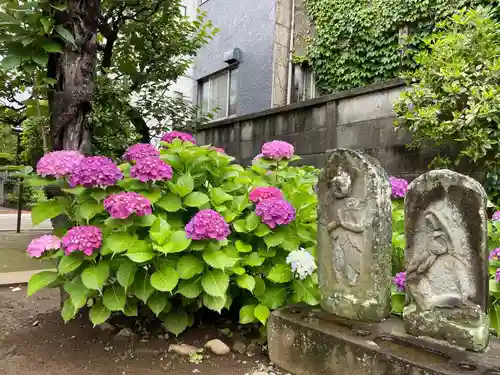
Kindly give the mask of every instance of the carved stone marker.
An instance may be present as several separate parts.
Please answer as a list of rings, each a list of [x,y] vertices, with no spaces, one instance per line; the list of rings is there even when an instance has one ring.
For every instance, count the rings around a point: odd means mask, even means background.
[[[318,210],[318,271],[320,288],[323,296],[322,307],[325,311],[345,318],[363,321],[380,321],[390,313],[391,257],[391,189],[387,175],[377,160],[363,153],[348,149],[336,149],[327,153],[327,162],[318,182],[319,205]]]
[[[487,218],[486,213],[487,197],[481,185],[471,178],[449,170],[436,170],[424,174],[411,183],[405,201],[405,222],[407,246],[405,255],[407,278],[406,284],[407,298],[403,316],[406,332],[416,336],[426,336],[447,341],[451,344],[474,351],[483,351],[488,343],[489,331],[489,321],[486,313],[488,292]]]

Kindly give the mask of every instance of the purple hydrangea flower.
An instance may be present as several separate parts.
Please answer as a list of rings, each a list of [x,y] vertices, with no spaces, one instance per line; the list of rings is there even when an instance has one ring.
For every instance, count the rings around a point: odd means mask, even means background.
[[[405,291],[406,277],[406,272],[398,272],[393,278],[393,282],[397,288],[399,290],[397,291],[403,292]]]
[[[44,235],[31,241],[27,248],[28,254],[32,257],[38,258],[42,256],[44,252],[49,250],[58,249],[61,247],[61,242],[59,238],[55,236],[51,235]]]
[[[256,207],[255,212],[257,216],[261,217],[261,221],[266,224],[271,228],[274,228],[278,225],[284,225],[288,224],[294,220],[296,212],[294,208],[288,201],[281,199],[268,199],[259,202]]]
[[[210,209],[206,209],[198,212],[188,223],[185,228],[188,238],[195,240],[206,240],[210,239],[223,240],[229,236],[230,232],[229,226],[221,215],[217,212]]]
[[[142,158],[150,156],[155,157],[159,157],[160,153],[155,147],[150,144],[138,143],[140,144],[135,144],[129,147],[123,156],[124,160],[126,160],[130,162],[138,160]]]
[[[48,176],[59,178],[67,175],[71,173],[74,167],[78,165],[85,157],[84,155],[77,151],[54,151],[46,154],[38,161],[36,171],[37,169],[37,174],[45,177]]]
[[[495,280],[498,282],[500,282],[500,268],[497,268],[495,275]]]
[[[93,226],[77,226],[70,229],[62,239],[62,243],[64,250],[65,254],[68,255],[73,252],[82,251],[86,256],[91,256],[94,250],[96,250],[100,248],[102,244],[102,234],[101,230],[97,227]]]
[[[500,219],[500,211],[496,211],[492,216],[492,221],[499,221]]]
[[[136,161],[135,165],[131,167],[130,172],[130,176],[139,180],[143,182],[151,181],[164,180],[171,180],[173,173],[172,167],[160,159],[156,157],[145,157]]]
[[[489,259],[492,260],[499,260],[500,256],[500,248],[497,248],[490,252]]]
[[[271,186],[269,187],[257,187],[251,190],[249,197],[250,201],[257,203],[263,200],[270,199],[284,199],[283,194],[280,189]]]
[[[69,185],[72,187],[79,185],[86,187],[103,187],[113,185],[119,180],[123,178],[123,175],[119,168],[115,165],[111,159],[103,156],[91,156],[89,157],[85,157],[73,170],[69,179]]]
[[[123,193],[114,194],[108,197],[104,201],[104,208],[110,213],[111,217],[119,219],[125,219],[134,213],[138,216],[143,216],[152,214],[152,210],[150,201],[140,194],[133,192],[121,192]]]
[[[404,198],[408,190],[408,182],[404,179],[399,179],[395,177],[392,176],[389,178],[392,190],[392,197],[395,198]]]
[[[289,159],[293,156],[294,152],[294,147],[290,144],[286,142],[282,141],[275,140],[270,142],[265,143],[262,147],[262,154],[265,158],[276,160]]]
[[[196,142],[194,138],[191,134],[183,132],[175,131],[169,131],[171,132],[166,132],[161,139],[163,142],[170,143],[175,139],[179,139],[183,142],[190,142],[194,144],[196,144]]]

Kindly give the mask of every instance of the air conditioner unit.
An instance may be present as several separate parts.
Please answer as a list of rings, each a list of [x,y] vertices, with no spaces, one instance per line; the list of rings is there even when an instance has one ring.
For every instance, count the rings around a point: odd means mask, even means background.
[[[231,64],[239,62],[241,59],[241,50],[238,48],[234,48],[224,53],[224,62],[228,64]]]

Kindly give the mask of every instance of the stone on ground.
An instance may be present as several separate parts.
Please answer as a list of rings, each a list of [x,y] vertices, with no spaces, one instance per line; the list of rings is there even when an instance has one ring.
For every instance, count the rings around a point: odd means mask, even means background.
[[[205,347],[211,350],[214,354],[219,355],[226,355],[230,352],[230,348],[225,343],[218,339],[214,339],[209,341],[205,344]]]

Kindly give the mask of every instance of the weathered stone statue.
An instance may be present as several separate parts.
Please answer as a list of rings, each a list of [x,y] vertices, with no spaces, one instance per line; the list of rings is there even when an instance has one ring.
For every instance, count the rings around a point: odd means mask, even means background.
[[[363,321],[378,321],[386,317],[390,311],[391,255],[391,203],[390,198],[391,190],[388,178],[378,161],[363,153],[348,149],[335,149],[327,154],[327,163],[320,177],[318,184],[319,203],[318,252],[319,281],[323,298],[322,307],[325,311],[346,318]]]
[[[454,345],[474,351],[483,351],[487,345],[489,322],[486,312],[488,293],[487,221],[486,212],[487,197],[481,185],[471,178],[449,170],[436,170],[422,175],[411,183],[405,201],[405,222],[407,246],[405,255],[407,272],[406,281],[407,300],[403,315],[406,331],[413,335],[445,340]]]

